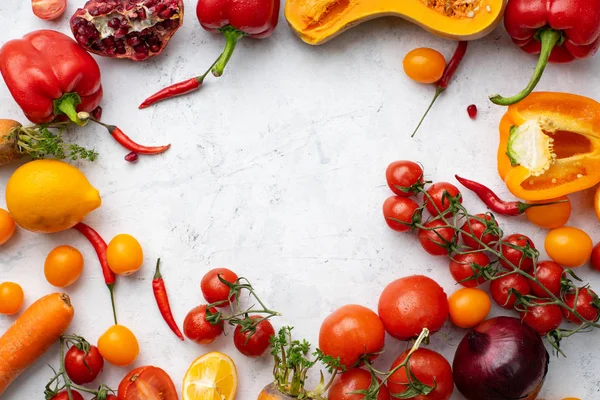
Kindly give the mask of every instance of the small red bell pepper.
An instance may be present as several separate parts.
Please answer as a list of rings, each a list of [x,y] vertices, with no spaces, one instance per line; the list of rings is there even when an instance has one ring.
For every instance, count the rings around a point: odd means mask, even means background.
[[[561,63],[571,62],[576,59],[592,57],[600,47],[600,0],[509,0],[504,17],[504,22],[506,30],[514,42],[525,51],[532,54],[540,54],[538,62],[532,78],[527,87],[517,95],[506,98],[499,95],[490,96],[491,101],[499,105],[508,105],[516,103],[529,95],[534,89],[539,81],[548,62]]]
[[[40,30],[25,35],[22,39],[10,40],[0,50],[0,71],[12,95],[28,119],[37,124],[49,123],[60,117],[65,115],[72,121],[82,125],[83,123],[77,116],[77,112],[91,112],[99,105],[103,95],[100,71],[98,65],[91,55],[78,45],[74,40],[63,34],[52,30]]]
[[[145,108],[157,102],[194,91],[199,89],[206,77],[211,72],[216,77],[220,77],[232,55],[238,41],[245,36],[257,39],[262,39],[271,35],[278,23],[280,4],[280,0],[246,0],[242,1],[220,0],[199,0],[196,9],[198,19],[203,28],[209,31],[220,32],[225,36],[226,42],[225,48],[221,55],[204,74],[172,85],[161,90],[144,101],[139,108]]]

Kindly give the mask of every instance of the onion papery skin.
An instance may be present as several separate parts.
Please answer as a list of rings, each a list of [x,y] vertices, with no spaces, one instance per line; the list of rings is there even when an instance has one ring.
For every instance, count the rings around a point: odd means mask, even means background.
[[[521,323],[520,319],[509,317],[497,317],[485,321],[466,334],[457,348],[453,363],[453,374],[456,387],[468,400],[534,400],[541,389],[548,370],[549,356],[539,335],[531,328]]]

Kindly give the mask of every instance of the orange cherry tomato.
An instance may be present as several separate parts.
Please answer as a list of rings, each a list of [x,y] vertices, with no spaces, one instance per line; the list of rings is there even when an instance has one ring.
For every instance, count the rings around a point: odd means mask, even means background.
[[[141,268],[143,261],[143,251],[141,245],[133,236],[126,234],[119,234],[112,239],[108,245],[107,250],[107,260],[110,268],[116,275],[131,275]]]
[[[574,227],[565,226],[550,231],[546,237],[545,242],[545,249],[548,255],[557,263],[565,267],[574,268],[582,266],[590,259],[593,247],[593,243],[591,238],[586,232]]]
[[[571,215],[572,207],[570,200],[565,196],[552,200],[542,202],[544,203],[559,201],[564,201],[566,202],[544,206],[528,208],[525,212],[529,221],[542,228],[549,229],[555,229],[564,226],[568,221]]]
[[[489,295],[482,290],[474,288],[462,288],[453,293],[449,298],[449,311],[451,320],[453,324],[461,328],[471,328],[479,324],[486,318],[490,311],[491,307],[491,301]]]
[[[19,312],[22,307],[24,300],[24,294],[23,290],[19,284],[12,282],[4,282],[0,284],[0,314],[9,315],[13,315]]]
[[[84,264],[84,260],[82,255],[77,249],[70,246],[59,246],[52,250],[47,256],[44,267],[44,273],[47,280],[51,285],[58,287],[66,287],[74,283],[80,276],[83,270]]]
[[[103,358],[108,362],[117,366],[125,366],[129,365],[135,361],[139,353],[139,345],[137,339],[131,330],[121,325],[113,325],[99,338],[97,346]]]
[[[5,210],[0,208],[0,245],[6,243],[13,235],[15,231],[16,227],[15,223],[9,212]]]
[[[446,66],[446,61],[443,55],[434,49],[428,48],[416,48],[405,55],[403,62],[404,71],[408,77],[417,82],[429,84],[439,81],[443,74]]]

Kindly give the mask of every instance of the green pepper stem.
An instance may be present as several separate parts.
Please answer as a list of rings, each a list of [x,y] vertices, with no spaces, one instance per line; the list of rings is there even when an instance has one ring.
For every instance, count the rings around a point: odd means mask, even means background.
[[[76,108],[81,102],[80,96],[76,93],[65,93],[61,98],[54,100],[54,115],[64,114],[73,122],[80,126],[83,126],[88,122],[79,118]]]
[[[232,55],[238,42],[246,34],[238,30],[229,26],[225,27],[220,30],[226,39],[226,45],[224,50],[220,56],[217,60],[212,68],[212,73],[215,77],[219,77],[223,75],[224,70]]]
[[[562,35],[560,31],[544,28],[539,31],[539,40],[541,43],[541,50],[539,58],[531,80],[524,90],[517,94],[511,97],[503,97],[497,94],[490,96],[490,101],[494,103],[494,104],[506,106],[519,102],[529,95],[535,88],[539,82],[546,67],[553,48],[562,40]]]

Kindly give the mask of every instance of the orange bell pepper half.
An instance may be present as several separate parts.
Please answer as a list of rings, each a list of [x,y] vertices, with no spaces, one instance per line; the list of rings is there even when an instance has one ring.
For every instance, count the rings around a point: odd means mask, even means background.
[[[600,103],[585,97],[566,93],[536,92],[519,102],[510,106],[500,123],[500,142],[498,152],[498,171],[508,188],[516,197],[528,201],[536,201],[554,199],[575,192],[587,189],[600,182]]]

